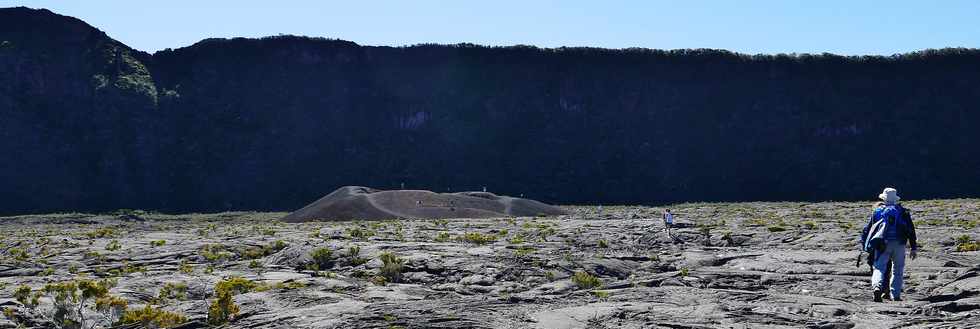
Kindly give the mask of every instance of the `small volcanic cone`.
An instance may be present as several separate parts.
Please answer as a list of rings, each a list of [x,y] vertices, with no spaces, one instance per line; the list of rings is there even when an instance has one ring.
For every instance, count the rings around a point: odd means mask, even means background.
[[[486,192],[439,193],[422,190],[380,190],[356,186],[342,187],[318,200],[286,216],[281,220],[288,222],[324,221],[343,220],[381,220],[399,218],[416,218],[429,219],[452,218],[483,218],[548,215],[558,215],[567,214],[562,209],[533,200],[501,196]]]

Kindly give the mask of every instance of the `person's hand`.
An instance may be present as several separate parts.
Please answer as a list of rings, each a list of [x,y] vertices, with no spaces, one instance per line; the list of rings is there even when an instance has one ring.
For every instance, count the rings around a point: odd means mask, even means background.
[[[913,249],[910,251],[910,255],[909,255],[912,260],[915,260],[917,257],[917,250]]]

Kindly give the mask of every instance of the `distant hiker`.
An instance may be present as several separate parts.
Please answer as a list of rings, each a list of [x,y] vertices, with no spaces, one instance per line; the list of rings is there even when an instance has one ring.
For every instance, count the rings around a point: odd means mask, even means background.
[[[671,235],[670,230],[672,227],[674,222],[673,220],[673,216],[669,209],[665,209],[663,213],[662,218],[664,225],[664,229],[667,233],[669,237]]]
[[[914,260],[917,252],[916,233],[910,212],[898,203],[900,199],[897,194],[897,190],[893,188],[885,188],[879,197],[883,202],[877,204],[872,213],[867,224],[862,231],[860,239],[862,250],[867,251],[869,255],[868,262],[872,265],[873,271],[871,282],[874,302],[881,302],[886,284],[890,285],[890,298],[895,301],[900,301],[903,284],[903,276],[905,261],[905,248],[908,241],[910,248],[909,257]],[[890,282],[884,282],[887,274],[891,276]],[[888,273],[889,262],[893,263],[890,273]]]

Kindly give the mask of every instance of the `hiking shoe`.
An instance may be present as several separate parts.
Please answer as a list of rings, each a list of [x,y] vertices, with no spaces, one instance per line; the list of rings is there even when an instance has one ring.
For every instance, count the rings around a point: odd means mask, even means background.
[[[874,291],[873,294],[873,301],[876,302],[883,302],[882,297],[882,292],[876,291]]]

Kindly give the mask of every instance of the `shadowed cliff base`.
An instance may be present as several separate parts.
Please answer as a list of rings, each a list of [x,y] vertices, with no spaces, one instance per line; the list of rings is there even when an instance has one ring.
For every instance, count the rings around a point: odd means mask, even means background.
[[[345,186],[286,216],[282,220],[288,222],[349,220],[384,220],[398,218],[438,219],[453,218],[493,218],[517,216],[550,216],[567,214],[563,209],[533,200],[496,195],[488,192],[437,193],[421,190],[396,190],[388,191],[356,186]]]

